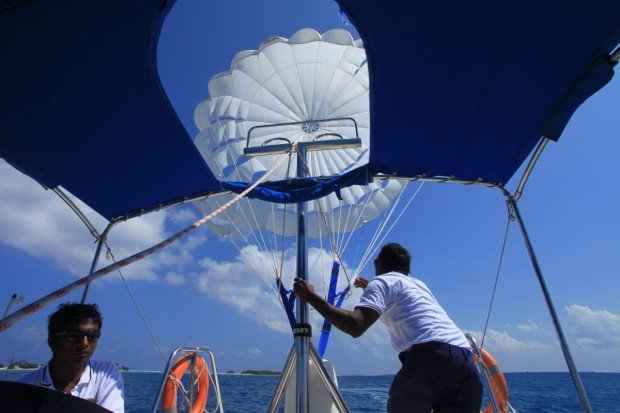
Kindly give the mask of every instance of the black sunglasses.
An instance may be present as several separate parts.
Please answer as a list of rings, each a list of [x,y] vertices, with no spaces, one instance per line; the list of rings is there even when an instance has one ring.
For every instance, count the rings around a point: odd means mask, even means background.
[[[66,331],[60,332],[54,335],[54,337],[63,336],[67,341],[74,342],[81,341],[83,337],[86,337],[89,343],[97,342],[101,335],[101,330],[88,330],[86,331],[76,330],[74,331]]]

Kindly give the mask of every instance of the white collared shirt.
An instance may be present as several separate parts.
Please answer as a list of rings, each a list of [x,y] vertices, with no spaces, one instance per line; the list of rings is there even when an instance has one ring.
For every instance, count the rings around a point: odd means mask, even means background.
[[[83,372],[77,385],[69,392],[73,396],[88,400],[115,413],[124,413],[124,383],[119,370],[113,363],[89,360]],[[19,382],[47,388],[55,389],[50,375],[48,364],[34,371],[19,379]]]
[[[430,341],[436,341],[461,347],[469,348],[469,344],[463,333],[448,316],[425,284],[416,278],[396,272],[390,272],[376,277],[369,282],[356,307],[368,307],[381,314],[380,320],[385,324],[389,332],[393,348],[398,352],[404,351],[414,344],[418,344]]]

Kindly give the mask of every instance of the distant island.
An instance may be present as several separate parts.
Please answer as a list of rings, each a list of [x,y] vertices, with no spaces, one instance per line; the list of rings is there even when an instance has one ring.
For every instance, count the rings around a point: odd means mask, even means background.
[[[121,372],[122,371],[128,371],[130,370],[129,367],[128,367],[124,365],[118,364],[120,363],[115,363],[115,364]]]
[[[17,360],[11,359],[7,366],[0,362],[0,369],[14,370],[15,369],[36,369],[45,365],[41,363],[35,363],[25,360]],[[114,364],[122,371],[130,371],[129,367],[117,363]]]
[[[282,373],[278,371],[260,370],[245,370],[241,372],[241,374],[254,375],[279,375]]]
[[[42,366],[44,364],[35,363],[25,360],[17,360],[11,359],[7,365],[2,364],[4,363],[0,363],[0,369],[7,369],[11,370],[16,369],[36,369]]]

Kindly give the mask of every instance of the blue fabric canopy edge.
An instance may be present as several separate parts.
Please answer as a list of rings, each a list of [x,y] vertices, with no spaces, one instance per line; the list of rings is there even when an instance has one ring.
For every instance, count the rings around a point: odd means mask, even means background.
[[[308,178],[289,180],[274,181],[260,184],[249,193],[246,197],[280,204],[297,203],[317,199],[325,196],[333,192],[340,198],[340,189],[354,185],[367,185],[373,180],[367,167],[363,166],[341,175],[327,178]],[[224,189],[237,193],[241,193],[250,187],[251,184],[241,182],[227,181],[221,183]]]

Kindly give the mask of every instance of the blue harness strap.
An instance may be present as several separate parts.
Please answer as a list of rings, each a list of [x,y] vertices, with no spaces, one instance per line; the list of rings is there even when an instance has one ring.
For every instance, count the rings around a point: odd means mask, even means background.
[[[343,292],[336,294],[336,289],[340,265],[338,262],[333,262],[333,264],[328,292],[327,301],[333,305],[337,297],[339,301],[334,305],[339,308],[341,306],[345,296],[349,289],[348,285]],[[318,352],[320,357],[323,357],[326,349],[331,329],[331,323],[325,318],[321,331],[318,347]]]
[[[280,278],[276,282],[284,308],[292,329],[297,323],[296,318],[294,312],[294,305],[296,297],[293,291],[286,290]]]

